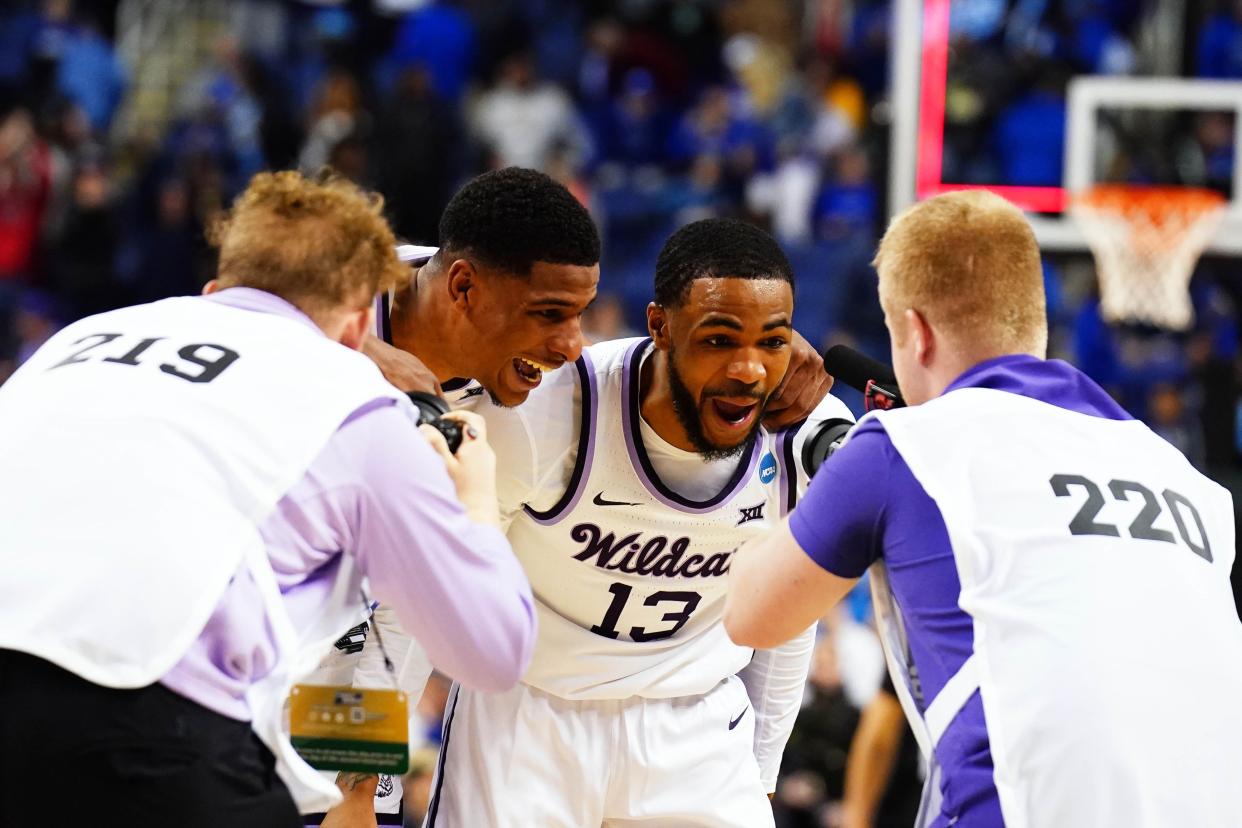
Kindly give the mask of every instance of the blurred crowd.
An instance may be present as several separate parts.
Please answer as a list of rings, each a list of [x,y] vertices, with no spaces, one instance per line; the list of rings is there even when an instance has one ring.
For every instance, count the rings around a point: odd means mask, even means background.
[[[0,382],[64,322],[113,307],[198,291],[215,264],[202,231],[259,169],[328,167],[384,194],[394,229],[413,243],[434,243],[440,210],[463,179],[499,165],[535,166],[559,179],[592,210],[604,237],[602,292],[585,325],[594,340],[629,335],[641,327],[656,253],[672,229],[709,215],[739,215],[766,226],[783,243],[798,275],[797,327],[815,344],[844,341],[884,358],[887,343],[869,262],[884,221],[892,3],[884,0],[410,0],[301,3],[276,0],[182,0],[178,2],[17,0],[0,9]],[[1060,182],[1066,82],[1072,74],[1175,74],[1242,79],[1242,0],[1158,3],[1153,0],[953,0],[945,133],[945,180],[1049,185]],[[1054,353],[1077,363],[1201,466],[1231,483],[1239,455],[1238,260],[1205,260],[1194,284],[1197,325],[1188,335],[1110,326],[1100,320],[1089,259],[1049,257],[1046,268]],[[867,624],[865,598],[825,625],[804,717],[790,749],[780,806],[785,826],[839,825],[844,757],[860,709],[877,688],[882,671],[874,644],[842,644]],[[1121,179],[1229,187],[1235,124],[1223,113],[1181,113],[1157,145],[1122,146]]]
[[[945,181],[1057,187],[1061,183],[1067,83],[1075,75],[1184,75],[1211,79],[1242,78],[1242,2],[1191,2],[1171,14],[1151,0],[1040,0],[1018,3],[1001,0],[967,0],[953,3],[951,18],[951,60],[945,100]],[[1134,183],[1173,183],[1229,189],[1232,172],[1233,126],[1230,113],[1187,111],[1152,122],[1152,112],[1106,112],[1104,125],[1114,143],[1103,178]]]

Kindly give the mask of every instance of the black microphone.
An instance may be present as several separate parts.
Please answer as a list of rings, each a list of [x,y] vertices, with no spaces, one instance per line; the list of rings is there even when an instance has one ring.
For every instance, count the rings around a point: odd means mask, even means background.
[[[834,379],[863,392],[867,412],[875,409],[886,410],[904,406],[893,371],[890,367],[844,345],[835,345],[823,354],[825,369]],[[830,419],[820,423],[816,431],[808,436],[803,445],[802,457],[803,467],[812,477],[827,459],[841,446],[854,423],[844,419]]]
[[[845,345],[834,345],[823,354],[825,370],[835,379],[863,393],[867,410],[879,409],[886,410],[905,406],[892,368]]]

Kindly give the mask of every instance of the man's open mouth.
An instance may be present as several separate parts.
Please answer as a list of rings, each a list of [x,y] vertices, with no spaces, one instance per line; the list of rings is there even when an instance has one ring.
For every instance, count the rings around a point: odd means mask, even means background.
[[[545,371],[553,370],[553,366],[550,366],[521,357],[516,357],[513,361],[514,368],[518,375],[524,382],[532,387],[537,386],[540,382]]]
[[[730,399],[715,397],[710,399],[709,404],[718,418],[730,427],[740,428],[749,425],[758,409],[759,401],[752,398],[747,399],[735,398]]]

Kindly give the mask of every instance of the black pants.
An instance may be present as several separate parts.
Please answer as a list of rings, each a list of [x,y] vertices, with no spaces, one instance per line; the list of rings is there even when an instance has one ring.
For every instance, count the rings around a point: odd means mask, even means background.
[[[4,828],[41,828],[52,825],[73,825],[180,828],[295,828],[301,823],[287,789],[273,772],[273,756],[245,724],[213,712],[157,684],[135,690],[114,690],[92,684],[43,660],[14,651],[0,650],[0,825]]]

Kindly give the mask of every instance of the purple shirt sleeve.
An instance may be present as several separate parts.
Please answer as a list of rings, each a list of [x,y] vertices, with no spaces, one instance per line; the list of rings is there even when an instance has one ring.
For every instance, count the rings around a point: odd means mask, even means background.
[[[360,407],[335,432],[299,482],[289,490],[260,530],[294,627],[302,627],[325,606],[342,554],[354,554],[371,581],[375,597],[392,607],[406,630],[419,639],[435,666],[472,688],[502,690],[517,682],[529,662],[535,638],[534,606],[529,584],[504,536],[496,529],[468,520],[442,462],[391,399],[378,399]],[[258,588],[243,566],[229,584],[200,635],[179,662],[160,680],[163,685],[221,714],[242,720],[251,718],[244,692],[273,668],[277,651]],[[315,330],[315,323],[293,305],[272,294],[249,288],[228,288],[202,300],[293,319]]]
[[[485,690],[505,689],[517,682],[528,664],[535,639],[535,619],[530,586],[506,539],[497,529],[469,521],[457,499],[443,463],[391,400],[377,400],[359,409],[339,428],[303,476],[259,529],[294,627],[303,627],[325,606],[342,554],[355,554],[371,582],[374,596],[394,609],[404,628],[421,642],[435,666],[468,686]],[[197,640],[160,683],[221,714],[245,721],[251,717],[244,695],[250,684],[268,674],[275,662],[276,646],[257,587],[243,568],[231,582]]]
[[[355,554],[371,583],[374,598],[394,609],[404,629],[422,644],[434,666],[468,686],[484,690],[506,689],[514,684],[525,670],[532,652],[535,630],[534,609],[529,583],[500,530],[470,521],[457,499],[443,463],[416,430],[411,420],[393,405],[382,405],[358,412],[342,426],[302,480],[285,497],[262,530],[278,575],[294,579],[327,563],[339,551]]]
[[[878,421],[868,421],[820,469],[790,519],[790,528],[800,547],[819,565],[839,577],[858,578],[881,556],[885,562],[894,594],[905,618],[910,648],[930,700],[972,651],[973,629],[970,619],[958,606],[960,583],[945,523],[935,503],[918,482]]]

